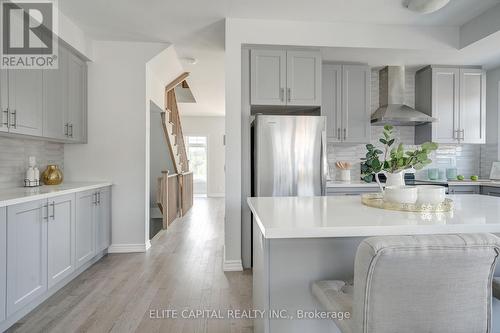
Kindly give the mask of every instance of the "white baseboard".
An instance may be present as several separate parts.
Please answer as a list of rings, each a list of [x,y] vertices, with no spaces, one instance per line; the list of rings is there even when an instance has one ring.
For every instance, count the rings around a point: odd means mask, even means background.
[[[241,259],[237,260],[227,260],[225,256],[225,246],[223,249],[224,256],[223,261],[223,271],[227,272],[236,271],[243,271],[242,261]]]
[[[130,253],[141,252],[145,252],[151,247],[151,243],[148,241],[147,243],[141,244],[112,244],[108,249],[108,253]]]
[[[225,197],[225,193],[208,193],[207,196],[210,197]]]

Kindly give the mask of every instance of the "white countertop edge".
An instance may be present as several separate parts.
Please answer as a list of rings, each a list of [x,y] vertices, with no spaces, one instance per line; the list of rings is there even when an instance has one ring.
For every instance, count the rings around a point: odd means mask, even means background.
[[[114,185],[110,182],[106,181],[107,182],[97,182],[93,183],[89,182],[69,182],[62,185],[67,186],[74,186],[74,187],[58,190],[56,189],[58,185],[54,185],[54,191],[35,194],[30,195],[26,194],[23,196],[16,197],[11,199],[0,200],[0,208],[13,205],[44,199],[65,195],[90,190],[111,186]],[[19,189],[27,190],[27,188],[21,188],[17,189],[7,189],[4,191],[8,191],[21,190]]]
[[[269,238],[266,234],[266,230],[255,209],[251,202],[251,197],[247,197],[247,203],[253,215],[253,218],[256,222],[264,238]],[[277,237],[280,238],[282,237]]]
[[[481,225],[440,225],[420,226],[401,226],[397,225],[391,226],[364,226],[342,227],[314,229],[299,229],[287,230],[282,228],[278,229],[268,228],[264,230],[262,223],[256,219],[260,229],[266,239],[293,239],[336,238],[363,237],[386,236],[413,235],[442,234],[471,233],[489,233],[500,234],[500,225],[489,224]]]

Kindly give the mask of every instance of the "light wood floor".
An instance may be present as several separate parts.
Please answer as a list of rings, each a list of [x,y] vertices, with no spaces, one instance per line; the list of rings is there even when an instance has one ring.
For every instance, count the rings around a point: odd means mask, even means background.
[[[168,231],[163,231],[152,240],[152,248],[145,254],[110,254],[91,267],[11,328],[11,332],[162,332],[189,333],[193,332],[234,333],[249,333],[253,331],[251,320],[229,320],[199,319],[195,320],[175,319],[150,319],[150,310],[176,309],[180,311],[186,308],[199,309],[221,309],[224,314],[227,309],[251,309],[252,271],[226,273],[222,272],[223,227],[224,199],[197,198],[191,211],[187,216],[176,221]]]

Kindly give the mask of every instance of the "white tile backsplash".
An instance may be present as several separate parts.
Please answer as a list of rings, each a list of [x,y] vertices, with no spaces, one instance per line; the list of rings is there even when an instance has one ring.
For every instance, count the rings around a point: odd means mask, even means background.
[[[47,164],[57,164],[63,171],[64,155],[64,144],[36,140],[5,137],[0,137],[0,189],[10,188],[19,186],[23,186],[25,172],[28,165],[28,156],[35,156],[37,160],[37,165],[41,172],[44,170]]]
[[[463,174],[466,178],[472,175],[478,175],[488,178],[492,161],[496,159],[496,145],[451,145],[440,145],[439,149],[430,156],[433,162],[429,167],[434,167],[444,169],[448,167],[456,167],[459,174]],[[351,178],[356,180],[360,178],[360,159],[365,156],[366,152],[365,144],[348,144],[328,143],[328,157],[330,176],[333,179],[338,179],[338,171],[335,166],[335,162],[340,161],[347,161],[354,165],[351,172]],[[400,126],[395,128],[395,137],[399,140],[395,144],[403,143],[407,149],[415,149],[414,142],[415,127],[411,126]],[[406,71],[406,80],[405,101],[407,105],[414,107],[415,101],[414,91],[415,87],[415,71]],[[371,108],[372,113],[379,107],[379,89],[378,70],[372,71],[371,88],[372,99]],[[371,143],[382,148],[382,145],[378,141],[382,134],[383,130],[383,126],[372,126]],[[415,175],[419,178],[427,178],[427,170],[421,170]]]

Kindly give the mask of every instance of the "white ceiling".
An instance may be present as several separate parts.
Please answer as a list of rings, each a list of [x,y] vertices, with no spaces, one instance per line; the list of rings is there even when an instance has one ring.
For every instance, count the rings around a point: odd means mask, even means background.
[[[197,115],[224,115],[224,17],[287,20],[322,21],[327,22],[334,21],[387,24],[459,26],[499,3],[500,0],[453,0],[443,9],[435,13],[427,15],[418,15],[402,7],[402,0],[206,0],[151,0],[147,1],[129,0],[59,0],[60,9],[93,38],[100,40],[120,40],[172,42],[181,56],[198,58],[198,64],[192,65],[184,64],[187,70],[192,72],[190,82],[198,103],[191,105],[181,105],[182,114]],[[358,59],[362,62],[379,63],[389,58],[396,62],[406,58],[409,63],[430,63],[430,59],[424,61],[426,54],[406,54],[407,51],[395,52],[387,50],[373,50],[373,59],[366,61],[365,56],[368,52],[353,49],[339,50],[337,58]]]

